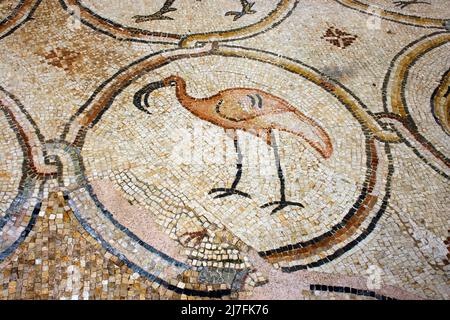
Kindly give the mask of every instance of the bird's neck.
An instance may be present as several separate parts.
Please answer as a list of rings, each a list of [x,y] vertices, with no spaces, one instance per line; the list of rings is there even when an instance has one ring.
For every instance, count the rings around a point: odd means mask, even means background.
[[[176,96],[179,102],[187,109],[193,113],[198,105],[198,99],[195,98],[186,93],[186,84],[184,80],[179,80],[181,81],[177,81],[176,90]]]

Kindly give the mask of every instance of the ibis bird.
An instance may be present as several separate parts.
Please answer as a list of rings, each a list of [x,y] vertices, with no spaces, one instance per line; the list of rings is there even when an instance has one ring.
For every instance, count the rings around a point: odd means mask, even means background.
[[[195,116],[203,120],[225,129],[227,134],[233,138],[235,150],[237,155],[237,171],[231,187],[225,188],[214,188],[208,194],[215,194],[215,199],[235,195],[251,198],[249,194],[237,189],[242,173],[242,162],[243,158],[240,147],[237,131],[243,131],[265,139],[266,143],[273,148],[280,186],[280,201],[266,203],[260,208],[274,207],[272,214],[290,206],[304,207],[300,202],[287,201],[285,193],[285,179],[279,155],[278,143],[274,134],[275,129],[296,135],[309,145],[322,157],[326,159],[332,155],[333,149],[332,143],[328,134],[317,122],[302,113],[283,99],[258,89],[250,88],[232,88],[221,91],[214,95],[206,98],[196,98],[189,95],[186,90],[186,83],[184,79],[178,76],[171,76],[159,81],[150,83],[135,93],[134,98],[134,105],[142,111],[151,114],[148,110],[149,106],[149,96],[153,91],[166,87],[175,87],[176,96],[180,104]]]

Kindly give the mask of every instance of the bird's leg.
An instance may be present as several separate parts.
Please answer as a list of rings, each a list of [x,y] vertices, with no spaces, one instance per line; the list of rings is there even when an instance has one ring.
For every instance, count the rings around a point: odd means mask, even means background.
[[[172,18],[164,15],[166,14],[177,10],[177,9],[172,7],[172,6],[175,1],[176,0],[166,0],[162,8],[158,11],[150,15],[139,15],[133,16],[133,20],[134,18],[136,23],[140,23],[148,21],[157,20],[175,20]]]
[[[257,12],[256,11],[252,9],[255,3],[253,1],[253,3],[246,0],[241,0],[242,10],[241,12],[236,11],[232,11],[226,12],[225,16],[234,16],[233,22],[239,19],[245,15],[250,14],[254,14]]]
[[[230,188],[215,188],[210,191],[209,194],[213,194],[215,193],[222,192],[214,197],[214,199],[224,198],[228,196],[237,195],[242,196],[248,198],[252,198],[249,194],[236,189],[240,181],[242,174],[242,163],[243,157],[240,148],[237,135],[234,132],[234,143],[235,149],[237,156],[237,170],[235,178]]]
[[[285,193],[285,180],[279,154],[277,142],[272,130],[270,130],[270,139],[271,145],[274,151],[275,159],[277,170],[278,175],[280,182],[280,200],[278,201],[268,203],[261,206],[261,208],[265,208],[277,205],[272,211],[271,214],[273,214],[289,206],[297,206],[303,208],[305,207],[302,204],[298,202],[287,201]]]

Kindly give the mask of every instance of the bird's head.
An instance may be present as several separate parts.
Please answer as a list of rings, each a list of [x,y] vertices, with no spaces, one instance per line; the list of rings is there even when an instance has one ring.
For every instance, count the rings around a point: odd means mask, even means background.
[[[183,81],[183,80],[181,77],[173,75],[170,76],[162,80],[163,86],[166,87],[175,87],[180,85]]]
[[[147,110],[149,107],[149,98],[151,93],[159,89],[166,87],[182,87],[184,84],[184,80],[178,76],[172,75],[167,77],[162,80],[153,82],[148,84],[141,89],[135,93],[133,102],[136,107],[140,110],[149,114],[152,113]]]

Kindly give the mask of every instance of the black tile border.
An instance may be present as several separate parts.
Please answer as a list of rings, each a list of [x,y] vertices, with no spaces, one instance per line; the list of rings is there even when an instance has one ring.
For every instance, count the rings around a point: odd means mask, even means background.
[[[28,236],[32,230],[36,222],[38,216],[40,212],[42,203],[38,202],[35,206],[32,212],[30,220],[27,226],[21,233],[18,239],[11,245],[2,252],[0,252],[0,263],[7,259],[19,246]]]
[[[362,289],[358,289],[350,287],[338,286],[334,286],[319,284],[310,284],[310,291],[319,291],[335,293],[348,294],[363,296],[376,299],[377,300],[398,300],[398,299],[383,295],[379,294],[374,291]]]

